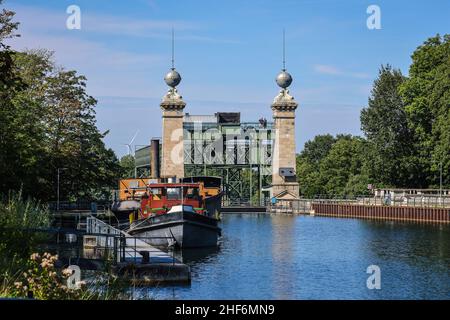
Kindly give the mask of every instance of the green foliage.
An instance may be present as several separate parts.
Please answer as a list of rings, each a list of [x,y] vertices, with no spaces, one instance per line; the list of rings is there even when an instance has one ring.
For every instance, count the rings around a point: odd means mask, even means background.
[[[12,21],[15,14],[15,13],[11,11],[6,9],[2,9],[0,12],[0,49],[7,49],[8,47],[2,42],[6,39],[12,38],[18,36],[15,32],[20,24],[18,22],[14,22]],[[0,0],[0,6],[3,2],[3,0]]]
[[[336,138],[329,134],[325,135],[319,135],[315,137],[312,141],[308,141],[305,143],[304,150],[302,153],[302,158],[315,166],[319,166],[320,162],[327,156],[331,148],[336,141]]]
[[[366,145],[365,141],[359,137],[353,137],[349,135],[339,135],[335,138],[330,135],[316,136],[313,141],[308,141],[305,145],[304,151],[297,156],[297,176],[300,186],[301,194],[306,197],[312,197],[320,195],[324,196],[326,195],[330,196],[356,194],[363,194],[367,192],[367,175],[364,171],[364,157]],[[356,179],[359,183],[354,183]]]
[[[41,300],[97,300],[130,299],[130,296],[125,293],[125,285],[119,280],[108,275],[104,280],[101,276],[95,277],[99,281],[92,285],[88,285],[83,281],[77,284],[75,288],[69,288],[67,285],[68,278],[72,275],[72,271],[69,269],[58,270],[55,266],[58,256],[45,253],[41,255],[34,252],[26,262],[23,270],[12,274],[7,272],[3,274],[2,281],[0,285],[0,297],[30,298]],[[101,287],[100,280],[103,282]]]
[[[0,243],[0,268],[10,265],[13,269],[15,265],[20,264],[22,260],[26,258],[35,250],[38,243],[43,240],[43,235],[26,229],[33,229],[50,227],[51,217],[49,211],[38,202],[30,199],[23,199],[21,192],[10,192],[8,196],[0,199],[0,239],[3,239]]]
[[[0,15],[0,177],[0,194],[5,194],[10,190],[22,190],[24,194],[38,198],[44,201],[55,200],[57,185],[57,170],[62,168],[60,178],[60,198],[66,200],[104,198],[109,196],[108,188],[114,188],[122,169],[113,151],[105,147],[103,139],[107,133],[100,133],[96,125],[95,112],[96,100],[86,93],[86,78],[74,71],[55,66],[52,57],[53,53],[46,50],[32,50],[24,52],[14,52],[1,42],[5,39],[13,37],[19,23],[12,22],[14,12],[3,10]]]
[[[337,139],[337,140],[332,146],[329,152],[320,163],[320,172],[319,179],[322,183],[325,194],[336,194],[345,195],[346,190],[350,177],[360,175],[362,170],[365,144],[363,139],[356,137],[345,136]],[[367,190],[367,183],[362,190],[354,190],[361,194]]]
[[[312,140],[305,143],[304,150],[296,157],[297,176],[300,186],[300,191],[302,195],[310,197],[320,194],[324,194],[325,192],[323,185],[320,179],[320,162],[327,156],[336,140],[336,138],[328,134],[326,135],[318,135]]]
[[[437,185],[439,180],[439,167],[442,162],[444,185],[450,185],[450,35],[438,36],[429,39],[416,49],[412,56],[412,64],[409,71],[409,78],[400,86],[400,92],[405,103],[408,125],[414,133],[414,145],[417,151],[411,159],[419,166],[418,171],[424,174],[417,177],[421,186]]]
[[[123,178],[127,178],[134,177],[135,171],[135,160],[133,156],[131,155],[124,155],[120,160],[120,164],[122,172],[121,177]]]
[[[418,176],[419,172],[415,163],[411,162],[411,158],[415,151],[413,142],[415,138],[412,131],[408,126],[407,117],[403,100],[398,91],[405,79],[401,72],[388,65],[381,67],[378,78],[375,80],[368,106],[361,111],[361,127],[367,138],[368,147],[367,150],[367,160],[370,164],[368,168],[371,181],[377,185],[381,185],[395,187],[419,187],[418,180]]]
[[[309,197],[321,194],[353,195],[367,193],[367,184],[373,184],[378,187],[423,188],[438,187],[440,169],[442,165],[443,188],[450,187],[450,35],[441,36],[437,35],[424,42],[413,54],[408,77],[404,77],[399,70],[394,69],[389,65],[381,66],[378,77],[375,81],[367,107],[361,111],[361,127],[367,139],[347,136],[338,136],[334,138],[329,135],[318,136],[305,144],[305,148],[297,157],[297,175],[302,195]]]

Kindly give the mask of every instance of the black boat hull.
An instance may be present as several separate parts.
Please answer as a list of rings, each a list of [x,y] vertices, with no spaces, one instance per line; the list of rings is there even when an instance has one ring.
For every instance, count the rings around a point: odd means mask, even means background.
[[[217,226],[218,220],[198,214],[184,211],[186,212],[177,212],[164,214],[133,222],[128,232],[131,235],[138,236],[144,241],[154,246],[163,248],[174,245],[181,248],[187,248],[210,247],[217,246],[218,238],[222,230]]]

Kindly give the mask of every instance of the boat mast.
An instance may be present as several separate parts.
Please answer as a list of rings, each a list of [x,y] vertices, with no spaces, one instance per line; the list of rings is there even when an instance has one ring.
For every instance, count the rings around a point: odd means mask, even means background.
[[[184,188],[182,183],[181,185],[181,203],[182,207],[184,203]]]

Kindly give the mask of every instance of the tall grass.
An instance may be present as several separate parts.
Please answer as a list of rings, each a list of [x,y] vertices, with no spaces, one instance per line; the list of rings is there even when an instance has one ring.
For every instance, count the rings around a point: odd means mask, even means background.
[[[12,191],[6,196],[0,196],[0,270],[13,270],[34,252],[38,243],[43,240],[46,236],[40,233],[34,232],[29,232],[33,229],[45,228],[51,226],[51,216],[49,210],[39,202],[32,199],[24,199],[21,191],[17,192]]]
[[[48,253],[41,254],[33,253],[22,267],[22,270],[14,273],[5,273],[0,283],[0,297],[17,298],[30,298],[42,300],[125,300],[133,298],[127,291],[127,285],[123,280],[114,277],[107,273],[97,275],[96,281],[89,285],[84,281],[77,283],[77,288],[70,288],[67,281],[72,273],[69,269],[59,269],[54,266],[59,256]]]
[[[0,297],[26,298],[31,296],[36,299],[58,299],[103,300],[132,299],[131,295],[127,291],[128,285],[121,279],[113,277],[106,269],[102,276],[98,275],[95,282],[76,290],[69,290],[66,285],[67,277],[63,275],[64,270],[58,270],[53,263],[59,258],[48,253],[39,256],[39,245],[49,238],[49,234],[42,232],[35,232],[35,229],[44,229],[51,226],[51,215],[47,207],[32,199],[24,199],[21,192],[11,192],[6,196],[0,196]]]

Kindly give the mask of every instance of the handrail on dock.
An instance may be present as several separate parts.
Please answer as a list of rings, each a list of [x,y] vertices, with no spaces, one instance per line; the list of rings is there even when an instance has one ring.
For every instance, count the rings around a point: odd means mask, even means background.
[[[144,260],[149,260],[145,263],[148,263],[151,261],[150,257],[152,252],[157,253],[160,255],[165,253],[145,242],[144,240],[157,239],[173,239],[173,237],[164,237],[160,236],[156,237],[139,237],[130,235],[124,231],[116,228],[101,220],[93,216],[89,216],[86,220],[86,231],[87,235],[96,236],[96,249],[103,249],[107,250],[113,248],[114,262],[125,262],[127,258],[132,258],[136,263],[139,255]],[[172,250],[172,264],[175,264],[174,252]],[[145,257],[142,251],[148,252],[148,257]],[[143,248],[146,250],[138,250]]]

